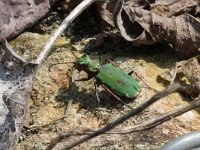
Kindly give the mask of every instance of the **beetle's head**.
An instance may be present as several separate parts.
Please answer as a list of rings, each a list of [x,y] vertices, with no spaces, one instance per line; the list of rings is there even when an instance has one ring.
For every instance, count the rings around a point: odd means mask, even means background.
[[[94,60],[89,57],[89,55],[84,55],[80,57],[77,61],[76,65],[76,69],[80,71],[83,70],[87,72],[96,72],[98,71],[100,66],[99,64],[99,60],[94,59],[96,60]]]
[[[91,59],[90,58],[88,55],[84,55],[80,57],[77,61],[78,64],[81,65],[88,65]]]
[[[76,63],[76,66],[75,67],[78,71],[85,70],[88,66],[91,60],[89,56],[88,55],[84,55],[79,58],[78,59]]]

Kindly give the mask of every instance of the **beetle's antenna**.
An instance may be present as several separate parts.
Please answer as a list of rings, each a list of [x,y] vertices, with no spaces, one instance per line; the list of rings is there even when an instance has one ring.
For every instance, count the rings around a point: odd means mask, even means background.
[[[131,72],[133,73],[134,72],[137,77],[150,89],[151,89],[155,92],[159,92],[157,90],[146,83],[142,78],[143,77],[141,77],[134,71]]]
[[[61,64],[73,63],[75,66],[75,62],[66,62],[64,63],[58,63],[50,65],[48,69],[48,73],[52,81],[53,79],[53,78],[49,73],[51,72],[51,68],[56,65]],[[73,71],[75,68],[72,68]]]
[[[77,60],[78,58],[75,54],[73,50],[71,51],[73,55]]]
[[[50,72],[52,67],[56,65],[62,64],[66,64],[71,63],[75,65],[76,62],[62,62],[64,63],[59,63],[53,64],[49,66],[48,71]]]

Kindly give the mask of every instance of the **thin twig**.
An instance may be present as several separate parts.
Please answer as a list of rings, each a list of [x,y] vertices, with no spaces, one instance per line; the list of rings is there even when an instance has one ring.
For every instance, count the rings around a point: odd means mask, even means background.
[[[41,63],[45,58],[48,54],[52,46],[56,40],[70,24],[79,14],[81,14],[82,11],[87,8],[95,1],[97,0],[83,0],[70,14],[66,17],[59,27],[53,34],[47,42],[40,54],[38,56],[35,62],[33,63],[37,64],[41,64]]]
[[[134,132],[148,129],[156,126],[173,118],[174,117],[176,117],[182,115],[182,114],[194,109],[200,106],[200,96],[199,96],[190,103],[185,106],[168,112],[162,115],[155,118],[153,118],[140,124],[134,125],[135,126],[130,126],[126,128],[122,129],[115,129],[108,133],[113,134],[125,134]]]
[[[177,10],[174,11],[176,12],[174,12],[170,15],[169,16],[169,17],[176,16],[186,13],[188,13],[193,10],[197,8],[198,7],[198,3],[197,2],[193,2],[192,4],[185,6],[184,6]]]
[[[65,119],[66,118],[68,117],[66,116],[62,116],[64,117],[61,117],[49,123],[42,125],[34,126],[29,129],[29,130],[33,131],[31,130],[35,130],[48,127],[52,125],[54,125],[60,121]]]
[[[178,63],[176,62],[173,75],[171,80],[170,83],[170,84],[174,83],[175,77],[176,79],[177,71]]]
[[[74,147],[84,142],[89,140],[90,139],[100,135],[112,129],[118,125],[131,117],[135,116],[136,115],[155,102],[161,98],[162,98],[173,92],[174,92],[182,88],[180,84],[178,83],[176,84],[170,85],[169,87],[164,90],[160,92],[159,92],[153,96],[145,102],[143,103],[138,107],[132,110],[126,114],[122,116],[114,121],[110,123],[104,127],[99,129],[85,137],[69,145],[67,145],[61,150],[66,150]]]
[[[85,129],[79,131],[75,129],[76,130],[69,131],[71,132],[60,133],[57,137],[52,140],[51,141],[47,148],[45,149],[47,150],[51,150],[61,141],[66,138],[69,138],[71,136],[83,135],[93,133],[91,132],[95,132],[93,131],[95,130]]]

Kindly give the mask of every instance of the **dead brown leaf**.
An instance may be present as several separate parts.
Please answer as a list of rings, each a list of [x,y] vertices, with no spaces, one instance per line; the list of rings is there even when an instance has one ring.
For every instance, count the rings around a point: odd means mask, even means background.
[[[192,15],[199,13],[200,1],[191,0],[187,1],[183,0],[163,0],[165,1],[157,0],[154,2],[141,1],[137,0],[125,0],[122,4],[116,2],[118,1],[108,2],[98,2],[97,4],[99,11],[100,16],[101,14],[102,19],[112,26],[117,26],[122,36],[128,41],[130,41],[137,45],[142,44],[152,44],[157,42],[162,43],[171,44],[179,52],[180,56],[187,58],[194,56],[199,54],[200,42],[200,22]]]
[[[185,85],[185,88],[181,90],[190,96],[195,97],[197,97],[200,93],[200,55],[197,56],[190,59],[181,61],[176,63],[175,67],[170,72],[166,72],[166,73],[160,75],[161,78],[165,80],[170,81],[180,82]]]
[[[187,78],[191,85],[189,88],[184,89],[184,93],[185,92],[190,95],[196,97],[194,96],[198,96],[200,93],[200,55],[195,57],[194,57],[188,60],[181,61],[176,64],[176,77],[179,78],[179,77],[184,75]]]

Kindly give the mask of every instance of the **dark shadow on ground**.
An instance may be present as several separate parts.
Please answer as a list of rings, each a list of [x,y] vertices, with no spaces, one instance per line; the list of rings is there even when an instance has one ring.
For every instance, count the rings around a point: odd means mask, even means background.
[[[100,108],[105,108],[108,110],[117,109],[121,110],[125,108],[123,107],[128,107],[126,106],[112,96],[107,92],[103,90],[102,91],[98,91],[98,95],[100,100],[99,106],[98,107],[98,103],[94,88],[93,89],[89,89],[85,88],[81,90],[79,90],[79,88],[76,84],[72,84],[74,85],[69,89],[64,88],[60,88],[56,97],[56,100],[62,104],[67,105],[70,100],[73,100],[73,103],[77,103],[80,104],[81,109],[85,109],[90,112],[93,112],[97,110],[100,105]],[[128,105],[130,103],[134,101],[134,99],[130,100],[131,99],[122,98],[123,102]]]
[[[169,45],[156,44],[150,45],[133,46],[131,43],[127,42],[122,42],[122,44],[117,46],[117,45],[113,43],[111,39],[110,38],[110,42],[108,39],[106,43],[105,43],[99,47],[95,48],[91,48],[90,50],[87,50],[87,53],[92,54],[90,55],[95,56],[96,54],[100,55],[97,57],[101,58],[101,55],[107,55],[109,60],[110,59],[113,60],[118,57],[123,57],[127,59],[133,59],[137,60],[141,59],[147,62],[149,62],[153,63],[157,65],[161,68],[165,69],[175,65],[176,62],[180,60],[180,58],[177,54],[175,50]],[[105,50],[105,47],[110,47],[110,49],[109,50]]]

